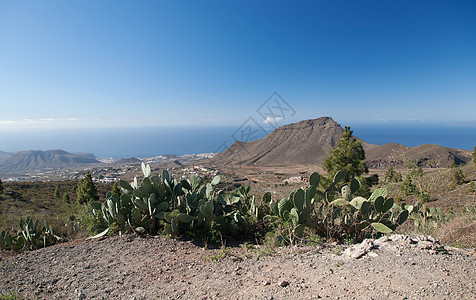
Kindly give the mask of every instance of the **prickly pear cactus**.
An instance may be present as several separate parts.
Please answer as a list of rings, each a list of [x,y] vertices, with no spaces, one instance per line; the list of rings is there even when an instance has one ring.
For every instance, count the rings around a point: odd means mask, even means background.
[[[244,216],[250,215],[259,216],[259,207],[255,201],[254,196],[248,196],[249,188],[243,190],[243,194],[233,192],[228,194],[216,189],[220,186],[221,176],[216,176],[207,184],[203,178],[193,176],[186,180],[177,181],[167,170],[163,170],[160,176],[152,175],[149,165],[142,163],[141,166],[144,177],[141,181],[134,177],[134,182],[118,181],[123,193],[120,197],[115,194],[108,193],[107,200],[103,203],[97,202],[91,203],[93,214],[96,220],[95,230],[104,232],[108,228],[113,228],[122,232],[130,232],[155,234],[162,231],[171,235],[178,235],[187,230],[194,230],[211,227],[213,223],[232,223],[238,226],[246,223]],[[265,200],[271,197],[267,196]]]

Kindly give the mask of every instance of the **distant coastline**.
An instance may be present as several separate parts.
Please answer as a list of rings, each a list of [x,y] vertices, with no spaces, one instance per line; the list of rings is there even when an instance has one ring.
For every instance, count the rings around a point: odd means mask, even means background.
[[[52,130],[25,132],[0,132],[0,140],[2,140],[1,151],[12,152],[35,149],[43,150],[52,149],[63,149],[72,153],[92,153],[98,158],[110,158],[151,157],[168,154],[180,155],[217,152],[222,146],[230,146],[234,140],[232,136],[238,127],[227,126],[226,127],[186,128],[151,128],[62,130]],[[424,144],[437,144],[445,147],[469,150],[473,150],[476,142],[476,126],[448,126],[436,124],[384,124],[351,124],[354,135],[370,143],[380,145],[393,142],[412,147]],[[255,136],[261,139],[266,134],[262,133]]]

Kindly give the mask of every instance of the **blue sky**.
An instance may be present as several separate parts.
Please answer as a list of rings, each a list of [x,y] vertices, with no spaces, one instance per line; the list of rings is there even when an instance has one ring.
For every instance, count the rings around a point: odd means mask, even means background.
[[[257,116],[256,109],[276,90],[296,112],[285,121],[289,122],[329,115],[340,123],[418,120],[454,123],[476,123],[476,1],[257,1],[0,1],[0,131],[39,128],[92,128],[146,126],[220,126],[239,125],[250,116]]]

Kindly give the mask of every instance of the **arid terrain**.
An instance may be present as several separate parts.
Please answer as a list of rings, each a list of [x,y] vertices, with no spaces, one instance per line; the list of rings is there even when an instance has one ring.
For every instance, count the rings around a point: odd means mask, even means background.
[[[394,235],[376,240],[368,240],[347,250],[348,246],[336,245],[313,245],[278,248],[268,255],[263,255],[267,250],[257,246],[241,245],[218,249],[209,249],[188,241],[159,237],[127,235],[60,245],[22,254],[2,253],[0,265],[0,291],[5,292],[14,292],[19,299],[327,299],[474,299],[476,295],[476,266],[475,253],[456,249],[448,250],[432,239],[415,236]]]
[[[476,170],[472,164],[464,164],[471,158],[468,151],[429,145],[411,148],[396,144],[377,146],[362,142],[368,153],[369,175],[379,175],[377,186],[387,188],[389,197],[395,198],[396,203],[424,203],[424,208],[441,208],[440,215],[431,217],[419,225],[410,220],[397,229],[396,234],[384,236],[377,240],[367,240],[355,245],[337,244],[335,239],[302,240],[295,245],[280,247],[262,240],[256,244],[223,240],[221,246],[210,246],[202,240],[187,240],[169,237],[131,234],[93,239],[84,239],[90,234],[81,220],[86,209],[74,204],[76,181],[7,182],[0,203],[0,227],[9,228],[27,214],[48,221],[67,242],[43,249],[19,253],[0,251],[0,299],[329,299],[476,299],[476,225],[475,196]],[[188,178],[193,175],[210,179],[219,173],[222,179],[218,189],[229,191],[250,184],[251,194],[260,199],[267,192],[274,199],[282,199],[295,189],[308,185],[311,172],[323,174],[322,163],[344,130],[330,118],[319,118],[281,127],[264,139],[246,143],[236,143],[227,150],[208,160],[194,158],[187,160],[155,158],[151,160],[151,171],[156,175],[166,168],[177,178]],[[112,186],[105,178],[132,180],[135,175],[141,178],[142,172],[137,158],[109,165],[103,164],[71,174],[78,176],[90,171],[98,184],[101,202]],[[395,181],[387,180],[386,173],[389,166],[394,166],[402,179]],[[409,173],[416,191],[405,195],[402,188]],[[456,171],[461,172],[461,180],[454,183]],[[304,144],[307,136],[319,142]],[[72,197],[69,203],[60,198],[67,194]],[[353,244],[351,240],[340,239],[340,243]],[[416,164],[412,167],[406,166],[409,160]]]

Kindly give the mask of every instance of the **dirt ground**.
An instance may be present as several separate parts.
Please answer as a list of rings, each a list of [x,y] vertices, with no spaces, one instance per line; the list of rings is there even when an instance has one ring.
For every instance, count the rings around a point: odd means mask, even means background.
[[[18,254],[0,252],[0,292],[14,292],[18,298],[33,299],[350,299],[476,299],[476,257],[474,252],[443,248],[438,242],[430,238],[414,236],[394,235],[376,240],[368,240],[352,247],[337,245],[300,246],[277,248],[274,254],[266,256],[258,255],[263,249],[246,247],[242,245],[224,249],[207,249],[192,242],[161,237],[126,235],[59,245],[35,251]]]

